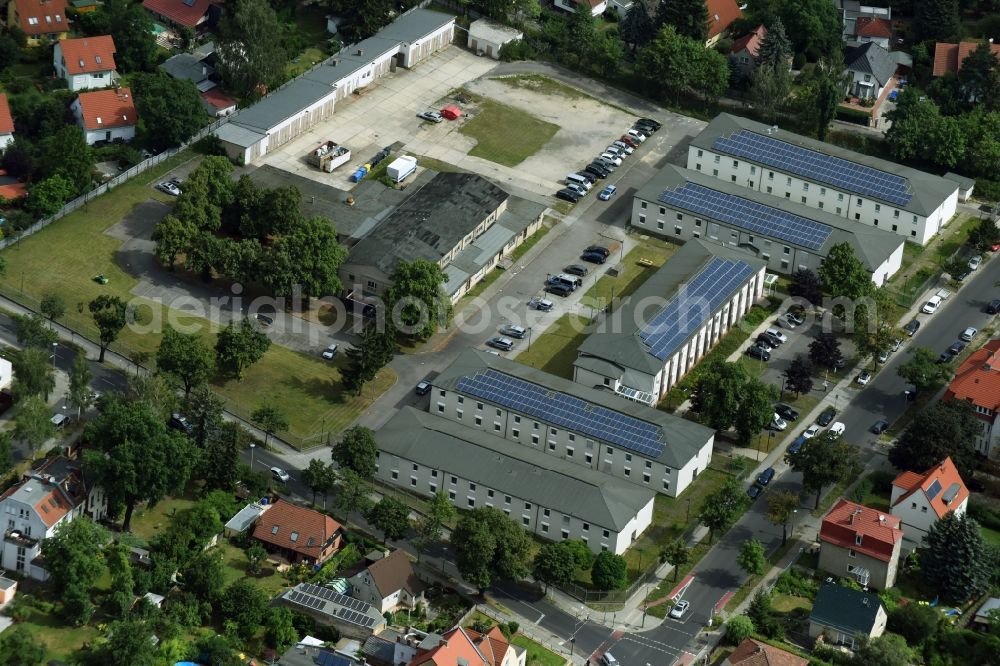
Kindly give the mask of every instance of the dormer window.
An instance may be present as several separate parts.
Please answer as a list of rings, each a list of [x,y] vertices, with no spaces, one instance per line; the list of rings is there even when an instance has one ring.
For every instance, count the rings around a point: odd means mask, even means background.
[[[279,526],[277,525],[276,525],[272,527],[271,533],[274,535],[276,535],[277,534],[279,530]]]
[[[99,125],[103,124],[102,123],[102,119],[101,117],[97,117],[96,119],[96,123]]]
[[[102,59],[100,55],[95,56],[95,58],[96,64],[102,64]]]
[[[290,541],[295,542],[296,542],[299,536],[298,532],[297,532],[292,531],[290,537]]]
[[[38,25],[39,21],[37,17],[29,17],[28,20],[28,24],[31,25]]]
[[[862,543],[863,535],[859,534],[856,534],[855,540],[855,544],[857,545],[861,545]]]

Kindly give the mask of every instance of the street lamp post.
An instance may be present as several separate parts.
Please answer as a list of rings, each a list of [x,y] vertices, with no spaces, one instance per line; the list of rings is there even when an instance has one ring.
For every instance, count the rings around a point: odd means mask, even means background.
[[[252,443],[250,443],[249,448],[250,448],[251,456],[251,460],[250,465],[251,471],[252,471],[254,463],[254,451],[256,447],[256,444]]]
[[[441,571],[444,575],[446,556],[447,558],[447,553],[448,549],[446,545],[443,548],[444,553],[441,558]]]
[[[53,370],[56,366],[56,359],[58,343],[53,341],[52,346],[52,353],[51,357]]]
[[[528,335],[528,341],[527,350],[530,351],[531,343],[532,326],[531,328],[530,325],[527,329]]]
[[[782,380],[780,392],[779,401],[783,401],[783,396],[785,387],[786,377],[782,376]]]

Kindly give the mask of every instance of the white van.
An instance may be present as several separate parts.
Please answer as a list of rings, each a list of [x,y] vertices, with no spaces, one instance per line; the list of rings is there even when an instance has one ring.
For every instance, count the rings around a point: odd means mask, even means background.
[[[928,314],[933,314],[937,310],[941,303],[943,299],[940,295],[934,295],[924,304],[922,308],[922,312]]]
[[[589,191],[591,189],[592,185],[591,181],[579,174],[575,173],[571,173],[566,176],[566,182],[570,184],[574,184]]]

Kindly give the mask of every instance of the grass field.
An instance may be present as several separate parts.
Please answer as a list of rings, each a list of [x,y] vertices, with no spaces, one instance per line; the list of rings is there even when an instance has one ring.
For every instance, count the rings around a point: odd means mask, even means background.
[[[584,332],[590,324],[589,319],[573,314],[565,314],[546,330],[543,334],[532,340],[530,348],[520,353],[515,357],[516,361],[571,380],[573,373],[573,364],[577,356],[577,349],[588,335]]]
[[[547,649],[540,644],[521,634],[516,634],[511,641],[514,645],[525,648],[527,652],[526,659],[526,666],[562,666],[567,662],[565,658]]]
[[[581,300],[581,304],[600,310],[610,303],[612,299],[621,299],[631,294],[637,289],[676,252],[679,246],[659,241],[649,240],[631,250],[621,262],[622,272],[616,277],[606,274],[599,278],[584,294]],[[647,268],[637,262],[640,258],[648,259],[653,265]]]
[[[581,91],[542,75],[536,74],[525,74],[512,76],[496,77],[495,80],[512,87],[533,91],[552,96],[559,96],[571,99],[595,99]]]
[[[475,139],[478,143],[468,154],[511,167],[517,165],[540,150],[559,129],[557,125],[543,121],[524,111],[489,100],[482,100],[478,113],[461,127],[460,132]]]
[[[69,626],[64,619],[58,615],[58,611],[44,612],[32,607],[27,613],[25,620],[21,624],[29,629],[35,640],[45,647],[46,652],[42,663],[53,663],[49,660],[61,660],[66,661],[86,643],[93,641],[100,633],[96,626],[86,625],[79,627]]]
[[[986,542],[996,548],[1000,548],[1000,531],[981,526],[981,531]]]

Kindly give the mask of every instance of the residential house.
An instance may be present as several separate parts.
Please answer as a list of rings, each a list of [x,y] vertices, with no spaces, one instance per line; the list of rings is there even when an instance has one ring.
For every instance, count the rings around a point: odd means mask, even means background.
[[[961,400],[971,404],[982,429],[977,435],[975,442],[976,452],[985,457],[992,458],[1000,448],[1000,421],[998,417],[1000,413],[1000,338],[992,339],[962,362],[943,397],[943,401]]]
[[[873,42],[846,46],[844,52],[845,75],[849,80],[846,92],[848,96],[877,103],[881,101],[896,84],[894,76],[898,66],[886,49]]]
[[[766,262],[742,251],[697,238],[689,241],[660,268],[656,270],[615,313],[615,326],[602,327],[588,336],[578,348],[573,380],[588,387],[599,386],[653,406],[702,359],[763,295]]]
[[[204,53],[180,53],[169,58],[159,65],[160,69],[173,78],[192,81],[201,93],[214,88],[218,85],[212,78],[216,71]]]
[[[541,454],[673,497],[679,496],[711,461],[714,431],[692,422],[653,408],[640,396],[599,388],[602,382],[574,382],[486,352],[471,349],[463,352],[433,380],[429,410],[438,416],[474,427]]]
[[[417,604],[423,602],[425,586],[417,577],[406,553],[400,549],[387,554],[379,553],[380,558],[370,563],[367,567],[349,579],[352,586],[352,596],[370,604],[383,613],[396,611],[401,608],[415,609]]]
[[[843,646],[853,650],[861,641],[877,638],[885,632],[887,621],[887,613],[884,605],[878,595],[841,586],[833,582],[822,584],[817,594],[809,620],[809,637],[816,639],[822,636],[824,642],[834,645]]]
[[[621,555],[651,523],[655,492],[576,463],[519,443],[472,425],[474,405],[470,399],[468,424],[406,407],[396,413],[376,434],[379,450],[375,477],[388,484],[422,496],[443,492],[455,506],[464,509],[491,507],[504,512],[527,531],[549,540],[581,539],[596,553],[606,550]],[[498,408],[502,415],[496,418],[513,425],[513,418]],[[493,421],[494,406],[490,404],[488,418]]]
[[[891,229],[911,242],[926,244],[956,214],[959,185],[953,181],[878,158],[865,155],[745,118],[721,113],[693,139],[688,149],[687,168],[711,174],[713,177],[763,192],[767,186],[773,186],[775,195],[797,200],[812,208],[819,208],[856,222]]]
[[[761,44],[767,32],[767,28],[762,23],[747,34],[734,41],[730,50],[729,59],[731,67],[736,70],[741,78],[748,79],[753,73]]]
[[[751,638],[745,638],[737,647],[719,666],[808,666],[809,660],[795,655],[787,651]]]
[[[154,15],[156,19],[168,25],[184,28],[198,28],[217,18],[219,11],[219,6],[212,0],[143,0],[143,6]]]
[[[524,666],[526,659],[526,649],[508,642],[496,626],[485,634],[469,629],[456,627],[437,638],[436,645],[426,645],[433,641],[424,641],[425,645],[418,650],[416,655],[405,666],[450,666],[456,664],[467,666]]]
[[[134,138],[138,119],[130,87],[125,87],[89,92],[82,92],[71,106],[74,115],[83,129],[86,142],[90,145],[105,143],[129,141]]]
[[[957,74],[966,58],[973,51],[981,46],[980,42],[969,41],[957,43],[936,42],[932,73],[935,78],[949,74]],[[995,56],[1000,57],[1000,44],[988,43],[989,48]]]
[[[65,38],[69,30],[68,21],[66,15],[67,7],[66,0],[9,0],[7,22],[9,27],[18,27],[25,33],[28,46],[36,46],[53,42]]]
[[[972,619],[972,628],[982,631],[989,631],[995,622],[1000,621],[1000,598],[990,597],[977,610],[975,615]]]
[[[865,5],[859,0],[833,0],[841,12],[843,29],[842,38],[846,43],[855,43],[864,41],[862,32],[884,32],[883,28],[873,29],[871,26],[872,22],[887,23],[891,34],[891,8]],[[885,48],[889,48],[889,44],[882,44]]]
[[[648,233],[675,242],[685,242],[700,238],[743,251],[767,263],[767,270],[788,275],[803,269],[816,271],[834,246],[847,242],[869,272],[874,284],[881,286],[900,269],[903,258],[905,240],[890,228],[877,228],[847,219],[822,209],[812,208],[793,198],[789,191],[784,198],[777,196],[774,184],[767,184],[763,193],[704,173],[667,164],[634,194],[631,226],[641,233]],[[799,195],[803,201],[808,194]]]
[[[278,660],[276,666],[368,666],[365,662],[360,661],[351,655],[339,650],[334,650],[323,647],[324,643],[314,639],[309,641],[302,641],[285,651]]]
[[[0,93],[0,150],[5,149],[14,139],[14,134],[15,128],[6,93]]]
[[[969,492],[951,458],[947,457],[939,464],[922,474],[907,471],[900,474],[893,480],[890,504],[891,510],[901,518],[903,530],[907,539],[918,543],[922,542],[933,524],[950,512],[960,516],[966,512],[969,496]]]
[[[819,568],[840,577],[853,577],[860,585],[884,591],[894,585],[899,563],[903,534],[900,518],[842,499],[823,518],[818,538],[820,542]]]
[[[60,524],[85,516],[95,521],[103,520],[107,514],[107,501],[102,488],[87,484],[80,462],[60,456],[44,459],[39,466],[26,473],[19,482],[0,495],[0,512],[5,524],[3,541],[0,545],[0,568],[37,580],[46,580],[48,576],[41,555],[41,541],[53,535]]]
[[[523,39],[523,34],[520,30],[483,18],[472,22],[469,28],[467,46],[472,51],[484,54],[494,59],[499,59],[500,49],[505,45]]]
[[[306,583],[301,583],[279,595],[277,601],[291,607],[297,612],[308,615],[322,624],[336,627],[342,636],[362,640],[382,632],[386,626],[386,621],[382,614],[373,606],[357,599],[340,594],[328,588]]]
[[[415,191],[377,224],[352,248],[339,270],[341,280],[355,298],[380,297],[391,285],[390,277],[400,262],[410,262],[420,259],[436,262],[448,277],[443,289],[453,303],[477,284],[499,264],[501,260],[531,236],[540,226],[545,206],[516,197],[479,175],[464,173],[439,173],[421,185],[414,183]]]
[[[872,16],[862,16],[857,18],[855,25],[855,32],[853,41],[860,43],[874,43],[886,50],[890,49],[890,44],[893,32],[891,19]]]
[[[322,564],[339,550],[343,544],[343,531],[341,525],[330,517],[315,510],[298,506],[284,500],[279,499],[264,513],[258,518],[252,537],[261,542],[270,553],[280,556],[292,563]]]
[[[201,93],[202,102],[203,106],[208,114],[217,118],[224,117],[236,112],[237,108],[237,101],[221,92],[217,87]]]
[[[116,48],[113,38],[109,35],[71,39],[63,39],[57,42],[53,50],[53,65],[57,76],[66,80],[70,91],[105,88],[115,84],[118,77],[115,60]]]
[[[570,13],[576,13],[578,3],[586,3],[590,7],[592,16],[596,17],[602,15],[608,7],[608,0],[554,0],[553,5],[558,8]]]
[[[708,36],[705,44],[706,48],[710,48],[727,35],[731,24],[742,16],[742,12],[736,0],[705,0],[708,17]]]

